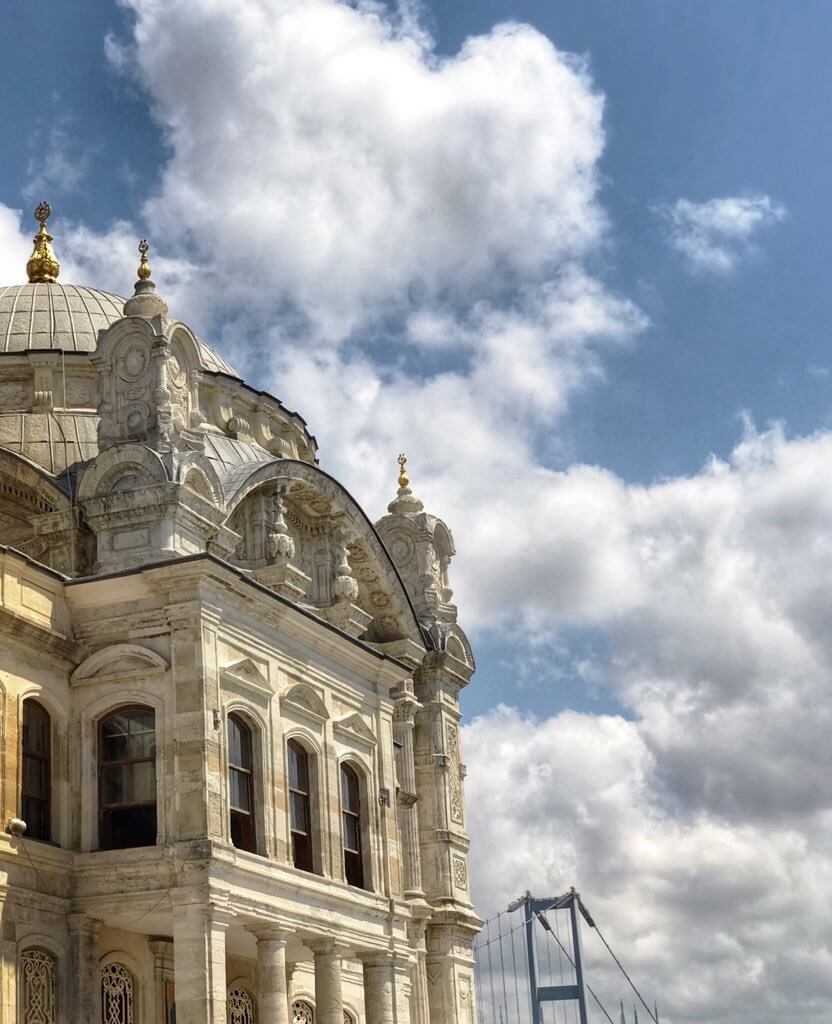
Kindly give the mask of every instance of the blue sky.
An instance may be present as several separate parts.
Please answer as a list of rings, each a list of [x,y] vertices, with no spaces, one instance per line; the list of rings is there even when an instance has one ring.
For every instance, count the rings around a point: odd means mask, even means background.
[[[517,0],[345,5],[333,0],[104,0],[78,5],[9,1],[0,14],[0,118],[7,143],[0,169],[0,266],[10,281],[22,279],[33,200],[50,198],[67,278],[124,292],[131,288],[137,237],[152,238],[156,281],[172,307],[260,386],[267,386],[306,416],[321,445],[321,461],[377,516],[392,495],[396,452],[408,450],[413,488],[454,530],[459,551],[450,573],[481,667],[463,697],[474,894],[486,912],[527,888],[551,891],[578,883],[674,1024],[773,1024],[785,1018],[780,992],[792,993],[787,1020],[821,1024],[832,998],[832,935],[825,910],[832,892],[832,820],[828,793],[831,653],[826,626],[832,591],[829,287],[829,3],[763,0],[543,3]]]

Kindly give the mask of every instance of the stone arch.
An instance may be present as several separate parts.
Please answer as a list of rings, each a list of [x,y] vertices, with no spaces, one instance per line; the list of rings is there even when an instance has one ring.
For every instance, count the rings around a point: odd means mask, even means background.
[[[77,496],[80,502],[99,496],[108,494],[114,486],[118,489],[130,489],[126,486],[118,487],[120,480],[124,484],[131,475],[136,482],[129,485],[138,487],[168,482],[168,475],[160,455],[147,446],[136,442],[127,442],[110,447],[103,452],[84,470],[78,487]]]
[[[205,456],[197,452],[189,452],[179,457],[176,468],[175,480],[220,509],[224,508],[225,502],[221,482],[213,465]]]
[[[69,509],[69,499],[58,485],[56,480],[23,456],[0,447],[0,544],[16,547],[24,547],[34,536],[33,517]]]
[[[90,655],[80,663],[70,676],[70,683],[77,684],[87,682],[107,680],[113,677],[131,676],[136,673],[163,672],[169,668],[168,663],[161,655],[149,648],[134,643],[119,643],[102,648]]]
[[[374,616],[368,635],[368,639],[389,640],[407,638],[424,647],[424,641],[411,600],[395,566],[369,518],[348,491],[332,477],[318,467],[298,460],[283,459],[269,462],[257,467],[228,494],[226,525],[245,500],[265,484],[272,483],[283,489],[288,498],[304,488],[318,496],[316,500],[332,509],[331,521],[334,529],[342,530],[351,540],[351,561],[356,560],[368,568],[366,583],[377,585],[380,596],[377,602],[368,599],[366,610]],[[360,587],[362,574],[357,570]],[[383,603],[389,594],[389,604]]]
[[[244,978],[235,978],[227,987],[227,1018],[228,1024],[257,1024],[257,1003],[256,994],[249,980]]]

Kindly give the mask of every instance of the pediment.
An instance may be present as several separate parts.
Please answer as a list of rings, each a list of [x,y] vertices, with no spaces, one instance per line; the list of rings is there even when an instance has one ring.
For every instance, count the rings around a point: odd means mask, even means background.
[[[271,694],[271,689],[268,680],[256,662],[249,658],[244,658],[222,668],[222,676],[241,686],[263,693]]]
[[[320,724],[329,719],[329,714],[323,701],[314,688],[306,684],[298,683],[291,687],[281,698],[281,708],[286,712],[291,712],[314,721]]]
[[[374,746],[377,742],[376,736],[357,712],[335,723],[334,728],[335,732],[352,741],[356,741],[366,746]]]
[[[167,661],[153,650],[136,644],[116,644],[97,651],[84,660],[73,672],[70,678],[71,685],[79,685],[106,681],[129,680],[166,671],[168,667]]]

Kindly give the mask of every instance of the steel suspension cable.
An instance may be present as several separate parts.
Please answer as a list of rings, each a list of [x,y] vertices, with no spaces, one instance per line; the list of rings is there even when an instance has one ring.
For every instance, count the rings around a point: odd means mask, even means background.
[[[594,929],[621,972],[646,1010],[653,1024],[658,1024],[658,1021],[651,1010],[618,958],[601,932],[596,923]]]
[[[598,1006],[610,1024],[615,1024],[601,1001],[592,988],[587,983],[585,986],[587,990],[592,996]],[[561,942],[559,938],[555,934],[555,939],[573,968],[575,968],[575,962]],[[538,911],[536,916],[542,918],[545,916]],[[551,928],[547,928],[550,934],[554,935]]]

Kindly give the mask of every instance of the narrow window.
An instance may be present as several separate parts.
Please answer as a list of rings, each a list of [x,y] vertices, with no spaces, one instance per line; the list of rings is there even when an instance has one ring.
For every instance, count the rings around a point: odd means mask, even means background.
[[[48,841],[51,837],[50,807],[51,763],[51,725],[50,716],[42,706],[30,698],[23,703],[22,752],[22,789],[21,812],[23,819],[27,824],[27,838]]]
[[[28,949],[23,952],[20,958],[20,1019],[23,1024],[55,1024],[56,1017],[55,1008],[55,987],[56,965],[55,959],[44,951],[37,949]]]
[[[101,1016],[102,1024],[133,1024],[134,1018],[134,985],[132,975],[122,964],[113,963],[104,967],[101,973]]]
[[[257,852],[254,801],[252,731],[238,715],[230,715],[228,719],[228,747],[231,839],[234,847],[251,852]]]
[[[99,844],[101,849],[119,849],[155,845],[157,830],[156,791],[156,753],[155,716],[152,709],[143,707],[121,708],[101,721],[99,735],[99,778],[100,812]]]
[[[311,825],[309,755],[296,740],[289,740],[288,747],[290,817],[290,831],[293,863],[295,867],[305,871],[314,871]]]
[[[292,1003],[291,1009],[292,1013],[292,1024],[315,1024],[315,1017],[313,1008],[309,1003],[304,1000],[297,1000]]]
[[[346,882],[359,888],[365,888],[361,836],[361,810],[359,777],[353,768],[346,764],[341,766],[341,781],[344,861]]]
[[[229,991],[227,999],[227,1018],[228,1024],[255,1024],[255,1010],[254,1001],[250,993],[244,988],[237,986]]]

